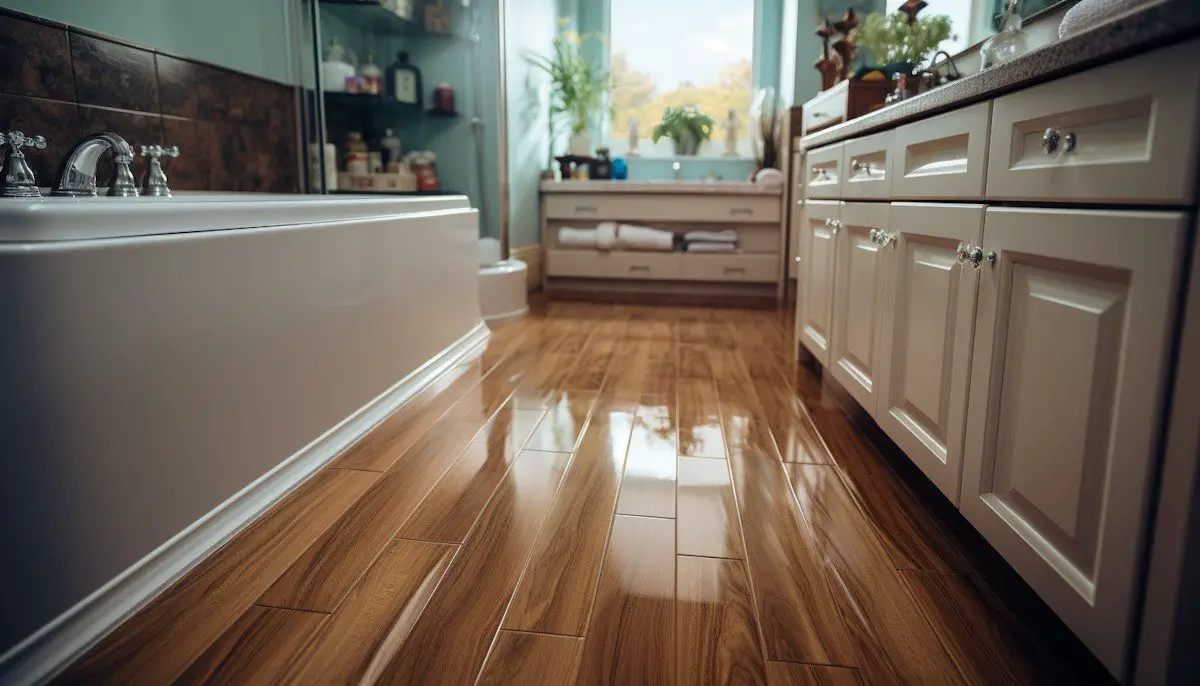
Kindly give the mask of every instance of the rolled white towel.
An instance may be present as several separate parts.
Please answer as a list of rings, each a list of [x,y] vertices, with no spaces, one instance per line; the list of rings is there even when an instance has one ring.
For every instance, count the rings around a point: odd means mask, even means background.
[[[585,248],[590,249],[596,247],[597,233],[597,229],[584,229],[568,227],[561,227],[558,232],[558,241],[560,246],[568,248]]]
[[[617,228],[617,224],[613,222],[602,222],[597,227],[596,231],[595,248],[602,250],[611,250],[616,246]]]
[[[670,231],[663,230],[626,224],[620,224],[617,230],[617,246],[622,249],[658,251],[672,251],[674,234]]]
[[[705,242],[736,243],[738,239],[738,232],[732,229],[727,229],[718,231],[706,230],[696,230],[687,232],[684,236],[685,242]]]
[[[686,244],[686,251],[694,253],[730,253],[738,251],[736,245],[732,243],[714,242],[695,242]]]

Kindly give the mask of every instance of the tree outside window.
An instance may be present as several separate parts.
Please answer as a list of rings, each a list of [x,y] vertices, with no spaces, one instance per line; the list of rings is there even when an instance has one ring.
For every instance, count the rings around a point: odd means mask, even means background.
[[[672,157],[672,143],[664,138],[656,145],[650,141],[650,132],[661,119],[665,108],[692,105],[716,120],[713,140],[700,148],[700,157],[719,157],[724,150],[725,121],[730,109],[736,113],[738,122],[738,151],[741,156],[752,157],[748,136],[748,112],[752,91],[752,71],[755,0],[611,0],[610,54],[612,121],[609,142],[614,154],[623,155],[628,149],[629,120],[635,117],[639,123],[641,154],[648,157]]]

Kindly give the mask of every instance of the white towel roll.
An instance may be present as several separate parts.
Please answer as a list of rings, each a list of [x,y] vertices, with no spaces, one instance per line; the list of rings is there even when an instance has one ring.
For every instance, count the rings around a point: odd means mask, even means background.
[[[631,250],[666,251],[672,251],[674,235],[671,231],[650,228],[626,224],[619,224],[617,231],[617,245],[620,249]]]
[[[584,229],[568,227],[561,227],[558,232],[558,241],[559,245],[566,248],[590,249],[596,247],[597,233],[597,229]]]
[[[603,222],[597,226],[596,232],[595,247],[601,250],[612,250],[616,246],[617,228],[617,224],[613,222]]]

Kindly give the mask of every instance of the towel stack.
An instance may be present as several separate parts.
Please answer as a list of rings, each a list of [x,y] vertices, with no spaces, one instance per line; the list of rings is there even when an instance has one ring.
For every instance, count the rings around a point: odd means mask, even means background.
[[[564,248],[611,250],[673,251],[674,232],[645,227],[611,222],[604,222],[591,229],[567,227],[561,227],[558,232],[558,244]]]
[[[699,230],[687,232],[684,236],[685,250],[689,252],[704,253],[725,253],[737,251],[738,234],[733,228],[719,231]]]

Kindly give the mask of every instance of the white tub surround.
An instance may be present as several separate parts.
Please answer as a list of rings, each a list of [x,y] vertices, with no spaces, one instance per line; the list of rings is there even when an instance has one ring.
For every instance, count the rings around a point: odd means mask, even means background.
[[[0,682],[32,682],[75,655],[345,448],[487,335],[480,316],[476,258],[477,214],[462,196],[432,199],[220,198],[181,198],[42,202],[0,201],[0,329],[5,332],[0,358],[0,431],[8,458],[0,485],[0,535],[8,550],[3,567]],[[161,219],[165,235],[147,235],[149,225]]]
[[[686,295],[736,295],[775,298],[782,296],[784,247],[782,186],[743,182],[699,181],[542,181],[542,243],[546,258],[544,287],[548,290],[594,290],[671,293]],[[589,250],[559,243],[559,227],[594,228],[606,222],[625,223],[671,232],[678,237],[696,230],[733,230],[739,235],[735,252],[712,254],[687,253],[678,248],[656,252],[598,248]]]

